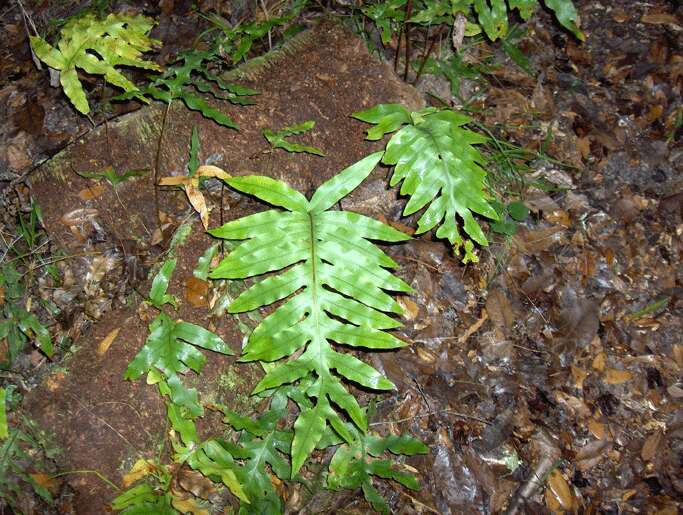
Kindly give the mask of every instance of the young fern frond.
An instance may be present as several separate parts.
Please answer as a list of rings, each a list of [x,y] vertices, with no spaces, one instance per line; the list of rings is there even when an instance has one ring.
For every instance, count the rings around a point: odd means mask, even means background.
[[[419,490],[420,486],[418,480],[410,470],[402,466],[391,458],[401,455],[410,456],[428,453],[428,447],[420,441],[408,435],[391,435],[384,437],[370,432],[363,434],[351,425],[347,423],[350,432],[355,436],[353,442],[340,445],[330,461],[327,485],[331,490],[348,489],[362,489],[366,499],[372,506],[375,511],[386,514],[391,513],[385,500],[373,485],[373,477],[393,480],[412,490]]]
[[[251,97],[259,92],[252,89],[226,81],[210,71],[209,63],[215,56],[209,51],[190,50],[180,53],[174,66],[167,68],[162,74],[152,78],[152,82],[140,91],[138,90],[116,97],[121,100],[136,98],[144,99],[146,95],[168,104],[177,99],[181,99],[188,109],[199,112],[205,117],[225,127],[236,129],[238,128],[232,118],[206,101],[205,96],[197,94],[197,92],[212,96],[217,99],[240,105],[248,105],[256,103]]]
[[[418,221],[417,233],[423,233],[437,226],[436,237],[448,239],[458,253],[460,248],[464,247],[465,254],[463,262],[477,261],[471,241],[463,239],[456,224],[456,214],[463,222],[463,228],[472,240],[483,246],[489,245],[486,237],[474,217],[473,212],[498,221],[498,214],[489,203],[489,197],[484,190],[485,171],[482,167],[484,159],[474,145],[486,142],[486,137],[461,127],[471,119],[454,111],[429,108],[411,113],[399,104],[381,104],[365,111],[354,113],[352,117],[376,125],[368,130],[367,140],[378,140],[388,133],[397,131],[388,142],[382,163],[395,166],[390,183],[392,187],[402,181],[400,193],[411,196],[403,212],[405,216],[412,214],[429,205]]]
[[[349,393],[340,380],[344,378],[367,388],[378,390],[390,390],[395,386],[373,368],[351,355],[335,350],[332,343],[374,349],[391,349],[405,346],[404,342],[383,331],[401,324],[385,313],[402,313],[400,305],[383,290],[410,292],[411,287],[386,269],[398,266],[393,260],[368,240],[395,242],[408,240],[409,236],[373,219],[352,212],[328,210],[355,188],[369,175],[384,154],[380,152],[369,155],[319,187],[310,200],[284,183],[267,177],[238,177],[225,181],[233,188],[285,209],[265,211],[230,222],[209,232],[219,238],[245,240],[211,272],[210,277],[218,279],[244,279],[288,268],[285,272],[263,279],[241,294],[229,307],[231,313],[245,312],[283,300],[282,304],[257,326],[244,349],[242,361],[276,361],[297,353],[296,357],[271,369],[254,389],[256,393],[308,378],[314,379],[309,383],[299,383],[313,403],[310,408],[302,409],[294,426],[295,433],[292,444],[292,475],[297,473],[320,439],[328,423],[348,442],[353,438],[333,405],[343,409],[358,428],[365,432],[368,420],[354,396]]]

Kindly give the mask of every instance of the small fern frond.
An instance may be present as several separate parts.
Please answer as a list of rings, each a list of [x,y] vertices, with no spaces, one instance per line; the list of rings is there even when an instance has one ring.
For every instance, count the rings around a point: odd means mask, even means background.
[[[160,45],[160,41],[147,37],[155,22],[151,19],[143,16],[129,16],[121,14],[109,14],[105,19],[98,19],[94,14],[86,14],[72,19],[61,29],[59,43],[55,48],[39,36],[30,36],[31,46],[36,55],[51,68],[59,72],[59,79],[65,93],[76,108],[83,114],[88,114],[90,110],[82,83],[78,77],[78,68],[90,74],[102,75],[107,83],[117,86],[133,96],[139,96],[139,89],[123,74],[116,67],[127,66],[153,70],[161,69],[155,62],[142,60],[142,54]]]
[[[458,253],[462,246],[465,251],[464,262],[478,260],[472,251],[473,244],[461,236],[456,223],[456,215],[462,220],[464,230],[471,239],[483,246],[489,245],[486,237],[472,214],[476,213],[494,220],[499,218],[495,210],[489,203],[489,197],[484,189],[485,171],[483,167],[485,160],[475,146],[486,141],[486,137],[462,127],[469,122],[469,118],[453,111],[428,108],[411,113],[399,104],[381,104],[370,109],[352,114],[355,118],[376,125],[368,130],[367,140],[378,140],[388,133],[397,131],[388,142],[382,163],[395,166],[390,183],[392,187],[402,181],[400,193],[411,196],[402,214],[408,216],[428,206],[418,221],[417,233],[423,233],[437,226],[436,237],[448,239]]]

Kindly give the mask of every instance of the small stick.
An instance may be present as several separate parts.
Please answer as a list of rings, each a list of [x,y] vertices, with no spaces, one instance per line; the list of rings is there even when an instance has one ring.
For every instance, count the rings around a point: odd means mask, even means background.
[[[172,102],[169,102],[166,107],[163,114],[159,138],[154,165],[153,177],[154,193],[154,200],[157,222],[159,230],[161,231],[160,209],[159,202],[158,185],[159,167],[160,155],[162,146],[165,127],[168,113]]]

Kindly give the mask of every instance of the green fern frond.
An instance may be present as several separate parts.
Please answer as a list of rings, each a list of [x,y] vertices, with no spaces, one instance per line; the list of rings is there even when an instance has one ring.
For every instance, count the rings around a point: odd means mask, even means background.
[[[464,262],[477,261],[477,257],[472,253],[473,244],[461,236],[456,223],[456,214],[463,222],[463,227],[468,236],[483,247],[489,244],[472,212],[497,220],[499,216],[489,202],[489,197],[484,190],[485,171],[482,167],[485,160],[474,145],[486,142],[486,137],[461,127],[471,119],[454,111],[429,108],[411,113],[399,104],[381,104],[365,111],[354,113],[352,117],[376,125],[368,130],[367,140],[378,140],[388,133],[397,131],[388,142],[382,163],[395,166],[390,183],[392,187],[402,181],[400,193],[411,196],[402,214],[410,215],[429,205],[418,221],[417,233],[423,233],[437,226],[436,237],[448,239],[458,253],[462,246],[465,251]]]
[[[400,305],[383,290],[410,292],[411,287],[385,269],[398,266],[393,260],[367,240],[395,242],[408,240],[408,236],[380,222],[356,213],[327,210],[355,188],[369,175],[384,154],[375,153],[356,163],[322,185],[309,200],[282,182],[266,177],[238,177],[225,181],[234,188],[286,209],[265,211],[230,222],[209,232],[214,236],[227,239],[247,240],[232,251],[210,274],[211,278],[242,279],[289,268],[283,273],[265,278],[241,294],[228,308],[233,313],[248,311],[287,299],[257,326],[244,349],[242,361],[276,361],[296,353],[296,357],[270,370],[255,388],[254,394],[309,377],[315,378],[306,389],[306,394],[315,401],[311,408],[302,410],[294,425],[295,433],[292,445],[292,474],[296,474],[319,440],[328,423],[348,441],[352,437],[332,405],[342,408],[362,431],[366,431],[367,419],[355,398],[342,385],[340,377],[374,390],[390,390],[395,386],[373,368],[351,355],[334,350],[332,343],[374,349],[391,349],[405,346],[404,342],[383,331],[401,325],[385,313],[402,313]]]
[[[417,479],[412,473],[384,455],[389,453],[395,456],[402,455],[409,456],[428,453],[428,447],[418,440],[408,435],[392,435],[385,437],[371,433],[363,434],[351,425],[347,424],[349,430],[354,437],[351,443],[344,444],[338,447],[330,462],[327,485],[331,490],[348,489],[362,489],[366,499],[377,512],[388,514],[389,510],[385,500],[373,485],[373,476],[396,481],[408,488],[417,491],[420,487]]]
[[[181,99],[188,109],[200,112],[204,116],[223,126],[236,129],[237,125],[229,116],[208,103],[203,96],[199,95],[195,91],[210,95],[217,99],[240,105],[249,105],[255,103],[250,97],[257,94],[255,90],[226,81],[210,71],[208,66],[209,60],[216,58],[212,52],[193,50],[179,54],[177,61],[182,63],[169,68],[160,76],[155,78],[151,84],[144,89],[143,93],[163,102],[169,103],[176,99]],[[137,95],[129,95],[120,96],[121,99]]]
[[[128,66],[159,71],[159,66],[153,62],[141,59],[142,54],[160,45],[160,41],[152,39],[146,35],[154,25],[154,21],[143,16],[129,16],[118,14],[110,14],[102,21],[92,14],[87,14],[71,20],[62,28],[59,41],[56,48],[40,37],[34,35],[30,39],[31,47],[37,56],[50,67],[60,72],[60,82],[66,95],[81,113],[88,114],[90,110],[83,87],[78,77],[77,68],[91,74],[103,75],[107,83],[114,85],[129,93],[139,93],[138,88],[124,75],[115,68],[119,66]]]

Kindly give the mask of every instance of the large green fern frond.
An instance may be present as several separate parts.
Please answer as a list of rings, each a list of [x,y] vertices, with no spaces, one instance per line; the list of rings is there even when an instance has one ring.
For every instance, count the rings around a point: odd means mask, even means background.
[[[400,305],[383,290],[410,292],[411,287],[386,269],[398,266],[393,260],[367,240],[394,242],[408,240],[408,236],[380,222],[356,213],[328,210],[369,175],[384,154],[379,151],[351,166],[318,188],[310,200],[280,181],[265,177],[240,177],[226,180],[231,187],[286,209],[265,211],[230,222],[209,232],[215,236],[227,239],[245,240],[212,271],[210,278],[243,279],[289,268],[281,274],[268,276],[241,294],[229,307],[230,312],[245,312],[285,299],[283,303],[261,322],[251,335],[242,355],[242,361],[276,361],[296,353],[295,357],[271,369],[254,389],[256,393],[310,377],[315,378],[306,388],[306,394],[315,401],[310,409],[303,409],[294,425],[295,433],[292,445],[292,474],[296,474],[320,438],[328,423],[348,441],[352,438],[333,405],[342,408],[359,428],[365,432],[367,420],[357,401],[342,384],[340,377],[374,390],[390,390],[395,386],[373,368],[351,355],[334,349],[332,342],[348,346],[376,349],[390,349],[405,346],[404,342],[383,331],[401,325],[385,313],[402,313]]]
[[[462,127],[471,120],[467,117],[453,111],[428,108],[411,113],[399,104],[380,104],[368,110],[352,114],[355,118],[376,125],[368,130],[368,140],[380,140],[385,134],[397,131],[388,142],[382,162],[395,167],[390,183],[392,187],[402,181],[400,193],[411,196],[402,214],[407,216],[429,206],[419,219],[417,233],[423,233],[439,225],[435,236],[448,239],[458,252],[462,245],[465,251],[464,261],[476,260],[471,241],[462,239],[456,223],[456,214],[463,222],[463,227],[468,236],[484,247],[489,243],[472,213],[477,213],[494,220],[498,219],[497,211],[488,203],[489,197],[483,188],[486,172],[483,168],[484,159],[474,145],[486,142],[486,137]]]

